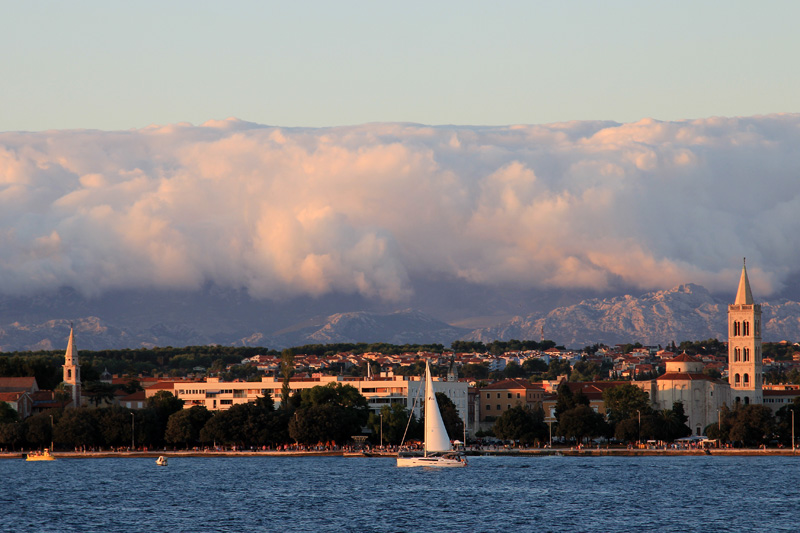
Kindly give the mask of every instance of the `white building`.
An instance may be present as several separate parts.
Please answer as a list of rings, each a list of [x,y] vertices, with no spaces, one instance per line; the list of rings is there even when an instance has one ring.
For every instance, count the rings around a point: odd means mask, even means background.
[[[204,381],[161,381],[145,390],[147,397],[152,397],[157,391],[166,390],[184,401],[184,409],[199,405],[213,411],[226,410],[236,404],[252,402],[259,398],[270,394],[277,407],[280,406],[283,381],[281,377],[262,377],[260,381],[240,381],[226,382],[216,378],[209,378]],[[378,377],[363,378],[357,377],[316,375],[310,378],[294,378],[290,380],[290,394],[319,385],[325,386],[333,383],[352,386],[366,398],[372,412],[378,413],[384,405],[399,403],[408,409],[412,408],[417,391],[424,382],[420,377],[397,376],[390,373],[385,373]],[[434,378],[434,392],[443,392],[454,402],[463,421],[467,424],[468,403],[467,399],[468,383]],[[419,417],[418,407],[414,413]]]
[[[634,383],[648,392],[654,408],[659,410],[672,409],[674,402],[681,402],[688,420],[687,424],[695,435],[704,435],[706,426],[717,421],[721,407],[730,404],[731,389],[728,383],[711,377],[703,373],[704,363],[684,353],[666,362],[666,372],[655,380]]]

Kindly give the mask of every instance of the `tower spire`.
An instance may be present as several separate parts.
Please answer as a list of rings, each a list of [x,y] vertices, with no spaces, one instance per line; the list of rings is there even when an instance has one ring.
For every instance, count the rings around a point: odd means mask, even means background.
[[[737,292],[735,300],[735,305],[751,305],[754,303],[752,294],[746,269],[746,257],[743,261],[743,267]]]
[[[65,363],[63,366],[63,382],[70,389],[73,403],[73,407],[81,407],[81,388],[80,369],[77,350],[75,345],[74,336],[74,328],[71,322],[68,344],[65,354]]]

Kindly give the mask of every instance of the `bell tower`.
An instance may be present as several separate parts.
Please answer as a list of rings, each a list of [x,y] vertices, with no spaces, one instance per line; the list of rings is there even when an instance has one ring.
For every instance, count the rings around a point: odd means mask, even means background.
[[[81,407],[81,391],[80,368],[78,361],[78,355],[74,340],[74,330],[71,324],[70,334],[65,355],[65,363],[63,366],[63,381],[68,387],[70,391],[73,403],[73,407]]]
[[[762,349],[761,326],[761,306],[754,303],[746,269],[746,262],[742,270],[739,285],[734,304],[728,306],[728,374],[732,400],[736,404],[759,404],[763,403],[762,386]]]

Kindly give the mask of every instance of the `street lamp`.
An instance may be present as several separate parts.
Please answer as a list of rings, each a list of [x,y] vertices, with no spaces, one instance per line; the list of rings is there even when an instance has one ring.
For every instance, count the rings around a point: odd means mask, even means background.
[[[640,446],[641,442],[641,414],[640,410],[637,409],[638,417],[638,443]]]
[[[53,435],[54,429],[53,415],[49,415],[49,416],[51,423],[51,444],[50,451],[53,452],[54,450],[54,445],[53,443],[54,439]]]
[[[379,413],[380,419],[380,443],[381,449],[383,446],[383,444],[382,439],[383,441],[382,434],[382,422],[383,416],[382,418],[382,413]]]
[[[132,411],[131,413],[132,421],[132,438],[131,451],[135,451],[135,415]]]
[[[796,448],[795,443],[795,414],[794,409],[791,410],[792,418],[792,448],[793,452],[794,452]]]

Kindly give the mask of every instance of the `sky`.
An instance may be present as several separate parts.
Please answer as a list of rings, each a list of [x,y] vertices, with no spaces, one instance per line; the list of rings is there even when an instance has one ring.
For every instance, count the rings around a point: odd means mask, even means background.
[[[800,4],[793,2],[339,2],[76,2],[2,2],[0,69],[0,292],[21,294],[70,285],[89,295],[116,288],[197,288],[209,282],[266,298],[343,293],[396,302],[408,301],[415,279],[449,278],[483,286],[609,290],[619,287],[658,291],[688,282],[727,292],[737,281],[745,255],[755,293],[772,295],[797,273],[800,200],[800,69],[795,68]]]
[[[800,3],[789,1],[744,2],[536,1],[479,2],[459,1],[392,2],[350,1],[265,2],[261,1],[19,2],[2,0],[0,79],[0,131],[31,131],[81,128],[119,130],[185,122],[196,124],[229,117],[281,127],[353,125],[374,122],[412,122],[433,125],[486,125],[543,124],[573,120],[610,120],[633,123],[643,118],[672,120],[727,116],[747,116],[800,111],[800,69],[795,68],[799,39]]]

